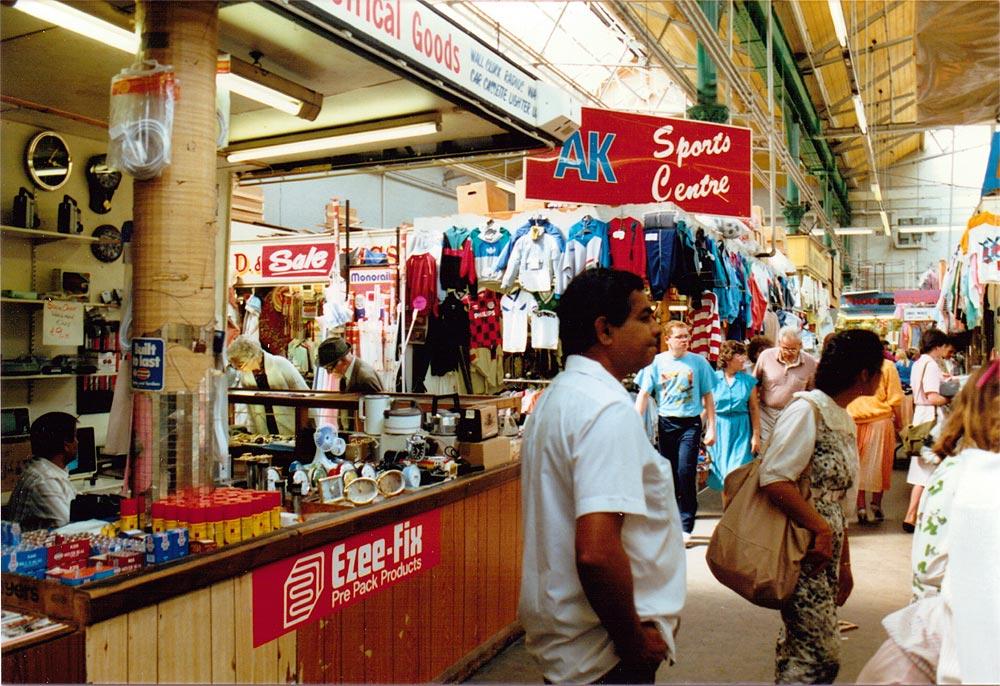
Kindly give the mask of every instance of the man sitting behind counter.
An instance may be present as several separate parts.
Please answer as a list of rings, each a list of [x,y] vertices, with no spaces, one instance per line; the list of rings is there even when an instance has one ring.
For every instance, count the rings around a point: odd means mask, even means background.
[[[30,427],[30,439],[33,458],[26,466],[14,488],[9,502],[10,518],[20,524],[23,530],[59,527],[69,524],[71,503],[77,494],[70,480],[66,466],[75,459],[78,450],[77,429],[77,419],[72,415],[61,412],[49,412],[36,419]]]
[[[328,373],[340,377],[339,391],[344,392],[378,393],[383,391],[383,386],[374,368],[353,354],[352,346],[342,338],[328,338],[321,343],[317,352],[318,366],[325,368]]]

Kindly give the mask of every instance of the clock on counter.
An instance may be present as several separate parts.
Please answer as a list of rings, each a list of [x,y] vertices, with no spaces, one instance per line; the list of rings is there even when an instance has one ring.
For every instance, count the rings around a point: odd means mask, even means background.
[[[73,163],[69,148],[64,138],[54,131],[44,131],[33,137],[27,147],[25,160],[29,177],[36,186],[44,190],[56,190],[66,183],[72,170]]]

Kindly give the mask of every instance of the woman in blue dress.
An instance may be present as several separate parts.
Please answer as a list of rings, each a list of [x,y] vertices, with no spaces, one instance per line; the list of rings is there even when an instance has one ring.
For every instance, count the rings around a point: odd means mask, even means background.
[[[729,340],[722,344],[718,361],[719,369],[715,372],[716,382],[713,390],[716,412],[716,443],[707,449],[712,459],[708,484],[713,489],[722,490],[725,478],[731,471],[749,462],[759,450],[760,425],[758,400],[756,388],[757,380],[743,370],[747,359],[746,346],[741,342]]]

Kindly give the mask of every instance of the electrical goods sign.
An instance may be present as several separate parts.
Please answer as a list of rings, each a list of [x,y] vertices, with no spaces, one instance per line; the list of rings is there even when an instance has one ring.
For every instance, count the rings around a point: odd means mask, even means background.
[[[387,587],[410,579],[439,564],[441,556],[441,518],[439,508],[332,544],[254,570],[252,580],[253,608],[253,647],[258,647],[284,634],[312,623],[381,591]]]
[[[672,202],[686,211],[728,216],[750,216],[751,196],[751,129],[703,122],[583,108],[581,128],[569,137],[559,151],[531,154],[526,162],[526,197],[535,199],[609,205]]]
[[[538,85],[535,79],[466,33],[427,4],[410,0],[305,0],[303,11],[320,20],[330,18],[338,25],[350,27],[352,33],[359,33],[404,56],[411,65],[426,68],[522,121],[535,126],[538,122]]]

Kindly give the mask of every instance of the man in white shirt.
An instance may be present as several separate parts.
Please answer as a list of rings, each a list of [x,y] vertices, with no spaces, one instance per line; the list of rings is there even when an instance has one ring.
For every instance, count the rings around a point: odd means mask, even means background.
[[[653,683],[658,665],[675,655],[674,636],[685,597],[685,563],[680,522],[670,468],[651,445],[621,379],[649,364],[657,350],[659,332],[640,278],[628,272],[594,268],[574,278],[557,308],[566,367],[544,394],[528,422],[522,446],[522,505],[525,536],[519,614],[526,636],[526,646],[550,682]]]
[[[60,527],[70,522],[70,505],[76,494],[65,467],[77,456],[78,446],[76,431],[77,419],[71,415],[61,412],[51,412],[42,415],[33,422],[30,429],[30,436],[33,458],[26,466],[14,488],[9,503],[12,520],[20,523],[23,530]]]

